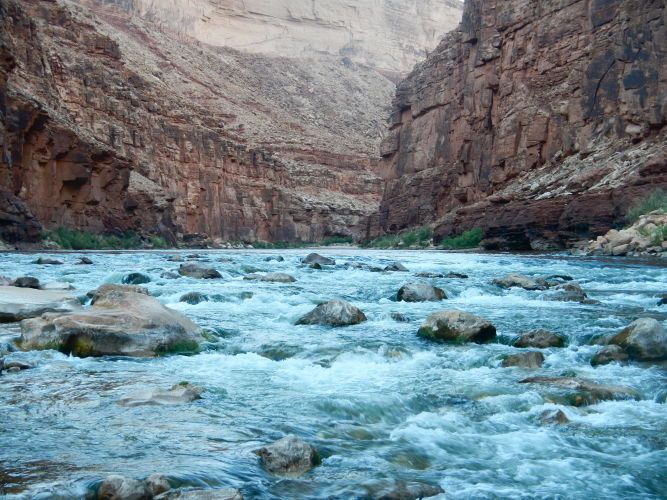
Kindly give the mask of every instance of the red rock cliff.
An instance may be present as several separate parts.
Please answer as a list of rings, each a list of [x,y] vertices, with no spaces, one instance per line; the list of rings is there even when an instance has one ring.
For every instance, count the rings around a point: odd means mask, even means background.
[[[397,87],[389,133],[382,147],[385,188],[379,223],[386,232],[428,223],[435,224],[437,236],[456,234],[473,227],[482,227],[488,247],[543,248],[602,233],[620,220],[626,207],[636,198],[667,183],[666,133],[667,115],[667,12],[664,0],[466,0],[461,27],[444,38],[438,48]]]

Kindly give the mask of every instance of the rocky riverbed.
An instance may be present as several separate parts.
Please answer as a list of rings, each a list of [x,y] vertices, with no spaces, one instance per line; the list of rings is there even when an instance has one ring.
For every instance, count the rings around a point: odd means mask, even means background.
[[[648,261],[583,257],[328,249],[306,259],[307,251],[108,252],[81,254],[0,254],[0,378],[0,496],[12,498],[401,498],[663,498],[667,481],[667,410],[666,268]]]

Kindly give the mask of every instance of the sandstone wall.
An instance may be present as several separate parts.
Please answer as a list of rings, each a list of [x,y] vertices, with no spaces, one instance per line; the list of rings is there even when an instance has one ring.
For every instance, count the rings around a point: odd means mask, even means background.
[[[667,164],[665,156],[667,113],[667,13],[664,0],[467,0],[460,28],[446,36],[435,51],[399,85],[395,96],[389,134],[382,146],[385,191],[381,209],[381,228],[390,231],[432,222],[438,235],[455,234],[475,226],[483,227],[490,246],[541,247],[602,233],[620,220],[626,207],[637,197],[667,182]]]

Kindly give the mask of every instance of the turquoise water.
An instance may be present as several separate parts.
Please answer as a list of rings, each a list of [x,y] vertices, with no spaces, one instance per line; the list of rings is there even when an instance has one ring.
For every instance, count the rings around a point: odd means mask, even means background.
[[[659,397],[667,387],[666,367],[635,364],[590,367],[590,358],[597,348],[585,344],[593,335],[614,333],[641,315],[666,320],[667,307],[658,307],[656,295],[667,292],[667,269],[625,261],[549,256],[328,249],[319,252],[336,259],[338,266],[319,271],[299,265],[306,251],[196,251],[224,275],[220,280],[162,279],[161,272],[177,269],[179,263],[167,261],[168,252],[90,253],[94,266],[74,265],[79,254],[54,254],[65,266],[32,265],[35,254],[0,254],[1,274],[71,282],[81,295],[103,283],[119,283],[128,272],[142,271],[153,279],[145,285],[153,296],[219,336],[202,354],[151,359],[76,359],[53,351],[13,353],[9,357],[35,364],[35,369],[0,376],[0,485],[8,497],[79,498],[108,473],[140,478],[159,471],[178,485],[209,487],[230,486],[240,488],[246,498],[366,498],[376,485],[395,480],[418,481],[439,485],[447,492],[441,498],[664,498],[667,494],[667,408]],[[427,314],[452,307],[489,318],[497,326],[499,342],[485,345],[440,345],[417,338],[416,331]],[[639,401],[612,401],[581,408],[558,405],[548,387],[518,385],[520,378],[537,375],[572,375],[637,390]],[[323,456],[323,464],[300,478],[279,478],[263,472],[251,451],[290,432],[315,445]],[[509,272],[541,276],[564,274],[574,277],[597,305],[550,301],[547,292],[495,288],[490,281]],[[500,357],[517,350],[506,344],[513,335],[543,327],[568,337],[568,348],[543,350],[546,362],[539,370],[500,367]],[[179,406],[126,408],[116,404],[122,396],[142,388],[167,388],[183,380],[205,388],[202,400]],[[338,329],[293,324],[320,301],[341,297],[364,310],[367,323]],[[450,298],[440,303],[398,303],[392,299],[401,284],[410,282],[428,282],[443,288]],[[292,274],[298,281],[288,284],[242,280],[249,267]],[[377,273],[341,266],[353,260],[377,266],[400,260],[410,272]],[[560,407],[572,422],[561,426],[540,426],[539,413]],[[215,300],[192,306],[178,301],[181,295],[194,290],[215,296]],[[426,279],[413,276],[421,271],[466,273],[469,279]],[[18,326],[0,324],[0,344],[18,336]],[[408,321],[398,323],[390,315],[403,312]],[[285,256],[285,262],[264,261],[275,254]]]

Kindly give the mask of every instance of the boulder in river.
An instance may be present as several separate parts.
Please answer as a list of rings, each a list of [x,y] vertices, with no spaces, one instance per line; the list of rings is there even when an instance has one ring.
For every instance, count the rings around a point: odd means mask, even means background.
[[[357,324],[367,320],[366,316],[361,310],[347,302],[340,300],[333,300],[320,304],[307,314],[302,317],[297,321],[296,325],[312,325],[345,326]]]
[[[155,497],[155,500],[243,500],[243,497],[241,493],[238,489],[230,488],[223,488],[221,489],[191,489],[171,490],[161,495]]]
[[[496,286],[507,289],[517,287],[529,290],[544,290],[546,286],[537,282],[536,280],[520,274],[512,273],[501,278],[495,279],[491,282]]]
[[[624,349],[631,359],[641,361],[660,361],[667,360],[667,331],[660,322],[653,318],[639,318],[608,340],[608,343],[618,345]]]
[[[118,475],[110,475],[105,478],[98,487],[97,496],[97,500],[146,500],[152,498],[151,494],[146,483],[142,481]]]
[[[544,329],[537,329],[523,333],[517,338],[512,341],[512,346],[520,348],[540,348],[561,347],[565,347],[565,339],[561,336]]]
[[[586,304],[595,304],[599,302],[597,301],[589,299],[587,295],[578,283],[572,282],[555,285],[555,289],[559,292],[552,296],[552,300],[567,302],[578,302]]]
[[[181,276],[178,274],[171,271],[165,271],[160,274],[160,276],[161,278],[166,279],[179,279]]]
[[[609,345],[604,347],[594,355],[591,360],[591,366],[597,366],[607,364],[615,361],[620,362],[626,361],[629,359],[629,355],[623,350],[623,348],[617,345]]]
[[[268,273],[263,275],[257,274],[251,274],[244,276],[244,280],[253,280],[267,282],[289,283],[297,281],[294,277],[286,273],[275,272],[273,273]]]
[[[23,371],[24,370],[32,369],[33,366],[23,362],[15,360],[8,360],[0,358],[0,374],[3,370],[10,373]]]
[[[59,290],[41,290],[30,288],[21,288],[6,286],[0,286],[0,322],[12,322],[19,321],[24,319],[36,317],[48,312],[67,312],[75,310],[79,308],[80,304],[77,298],[65,291]]]
[[[118,402],[119,405],[127,407],[144,406],[157,406],[186,404],[201,398],[202,389],[188,383],[180,383],[175,385],[170,390],[148,389],[136,392],[123,397]]]
[[[570,422],[570,421],[566,414],[562,410],[558,409],[551,410],[546,410],[540,413],[539,418],[541,424],[544,425],[565,424]]]
[[[62,261],[56,259],[40,257],[32,263],[42,265],[63,265]]]
[[[667,294],[663,294],[657,303],[658,306],[667,305]]]
[[[637,395],[635,391],[629,388],[618,386],[614,386],[600,385],[590,381],[573,377],[533,377],[521,380],[518,383],[526,383],[547,385],[565,392],[567,402],[573,406],[584,406],[598,403],[602,401],[637,399]]]
[[[116,285],[103,285],[92,293],[92,306],[81,311],[62,314],[48,313],[36,318],[25,320],[21,323],[21,346],[24,350],[37,349],[53,349],[80,357],[112,355],[137,356],[146,357],[179,352],[196,352],[203,338],[201,329],[183,315],[164,306],[140,287]]]
[[[455,310],[445,310],[431,314],[421,326],[418,331],[418,335],[424,338],[438,341],[462,343],[466,342],[485,343],[495,338],[496,334],[496,328],[489,321],[466,312]]]
[[[394,484],[377,488],[373,488],[368,497],[377,500],[419,500],[424,498],[428,498],[439,495],[444,493],[444,490],[438,486],[419,482],[414,482],[396,481]]]
[[[283,438],[271,444],[258,449],[253,452],[260,457],[260,462],[265,469],[273,474],[300,475],[320,464],[321,460],[317,450],[312,446],[296,436],[292,435],[288,435]]]
[[[419,272],[414,274],[416,277],[429,278],[445,278],[445,276],[443,273],[427,272]]]
[[[25,277],[20,277],[15,279],[13,283],[13,287],[23,288],[27,288],[40,289],[40,283],[37,278],[28,276],[23,276]]]
[[[402,263],[398,262],[394,262],[390,264],[386,266],[385,265],[384,271],[404,272],[408,272],[408,270]]]
[[[196,263],[184,263],[179,266],[178,273],[183,276],[199,279],[213,279],[222,278],[222,275],[218,271],[213,268],[204,266],[200,264]]]
[[[152,280],[150,277],[142,273],[137,272],[133,272],[123,277],[122,282],[123,284],[134,285],[139,285],[148,283]]]
[[[447,297],[443,289],[426,284],[414,283],[404,285],[400,288],[397,294],[397,301],[414,302],[439,301],[447,298]]]
[[[183,302],[191,305],[195,305],[204,302],[209,301],[209,297],[201,292],[188,292],[180,297],[179,302]]]
[[[144,480],[144,482],[150,495],[153,497],[155,497],[168,491],[171,489],[169,482],[165,476],[161,474],[152,474]]]
[[[302,259],[302,263],[307,264],[318,264],[322,266],[327,265],[335,265],[335,260],[330,258],[324,257],[316,253],[311,253]]]
[[[75,263],[78,265],[92,265],[93,263],[93,261],[89,258],[84,256],[79,258],[79,262]]]
[[[509,367],[518,367],[532,369],[541,367],[545,359],[544,355],[538,351],[530,351],[506,356],[502,361],[501,366],[506,368]]]
[[[285,260],[284,257],[280,256],[269,256],[264,259],[264,261],[268,262],[273,261],[282,262]]]
[[[40,287],[43,290],[62,290],[60,291],[69,290],[73,290],[74,286],[71,283],[55,281],[56,282],[50,282],[45,284]]]

